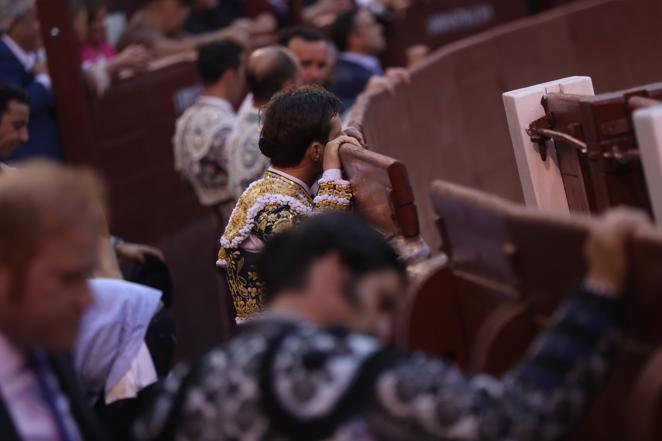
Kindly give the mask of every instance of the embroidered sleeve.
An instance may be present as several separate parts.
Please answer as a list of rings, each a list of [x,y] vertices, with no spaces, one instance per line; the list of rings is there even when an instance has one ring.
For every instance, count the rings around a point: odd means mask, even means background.
[[[265,242],[269,240],[275,235],[288,229],[302,220],[302,216],[300,211],[295,210],[289,205],[273,205],[267,207],[258,213],[255,220],[255,225],[253,230],[258,237]]]
[[[405,430],[398,439],[418,439],[423,436],[446,439],[481,440],[548,440],[557,439],[569,430],[586,404],[591,394],[601,382],[616,347],[619,332],[617,326],[618,304],[611,299],[599,297],[587,292],[580,292],[557,313],[553,326],[539,338],[521,364],[500,380],[484,375],[468,378],[454,367],[422,356],[404,359],[380,374],[375,384],[376,402],[372,411],[367,412],[369,425],[373,432],[379,434],[394,427],[393,421],[400,421],[396,426]]]
[[[350,205],[353,197],[351,185],[348,181],[341,179],[322,178],[319,182],[319,188],[316,196],[314,199],[314,210],[318,212],[331,211],[339,211],[346,210]]]

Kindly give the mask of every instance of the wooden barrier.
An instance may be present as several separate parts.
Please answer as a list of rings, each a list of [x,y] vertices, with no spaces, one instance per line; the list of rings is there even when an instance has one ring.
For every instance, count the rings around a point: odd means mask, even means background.
[[[662,97],[662,82],[594,96],[576,94],[569,90],[551,87],[551,82],[504,94],[504,101],[523,189],[528,205],[555,211],[601,212],[610,207],[620,205],[630,205],[642,208],[652,214],[652,205],[661,201],[649,198],[649,188],[657,191],[656,173],[660,175],[659,151],[662,145],[656,142],[651,117],[643,117],[639,133],[635,133],[633,111],[658,106]],[[645,139],[645,153],[640,153],[638,135]],[[565,79],[558,81],[564,84],[579,80]],[[649,164],[640,159],[645,154]],[[536,98],[540,104],[531,106]],[[649,181],[647,186],[644,168]]]
[[[428,284],[412,302],[419,313],[409,319],[410,346],[434,348],[438,356],[448,352],[464,354],[457,361],[470,372],[485,372],[498,375],[509,369],[522,356],[537,333],[545,327],[553,311],[582,280],[586,270],[583,254],[584,242],[589,232],[600,220],[596,218],[557,216],[526,208],[481,192],[442,182],[435,182],[432,189],[432,201],[439,214],[440,231],[448,245],[448,263],[437,270],[438,283],[436,289]],[[654,440],[662,431],[662,386],[657,369],[661,364],[662,329],[656,315],[662,306],[659,290],[662,285],[662,234],[651,227],[645,227],[636,233],[628,248],[629,267],[632,271],[628,292],[625,298],[626,338],[616,357],[613,370],[585,417],[569,439],[634,440]],[[448,323],[440,319],[449,313],[435,308],[450,306],[456,309],[456,321]],[[444,335],[447,329],[453,340],[431,346],[430,335]],[[470,230],[475,231],[477,238],[466,234]]]
[[[406,168],[401,162],[377,153],[348,144],[344,144],[341,148],[340,153],[345,173],[352,185],[357,213],[372,222],[385,237],[389,238],[400,235],[407,238],[417,238],[420,233],[417,211]]]
[[[597,0],[573,3],[538,15],[497,27],[443,47],[413,69],[411,84],[398,86],[394,97],[384,92],[369,94],[364,110],[357,118],[372,149],[385,155],[401,160],[412,173],[410,179],[418,204],[423,237],[436,250],[440,245],[433,219],[434,210],[426,197],[431,181],[440,179],[484,190],[514,201],[523,201],[523,196],[501,101],[502,92],[573,75],[591,76],[595,90],[619,90],[638,84],[652,83],[662,77],[662,59],[652,57],[662,36],[662,30],[658,24],[662,19],[662,3],[652,0]],[[628,32],[618,31],[626,22]]]

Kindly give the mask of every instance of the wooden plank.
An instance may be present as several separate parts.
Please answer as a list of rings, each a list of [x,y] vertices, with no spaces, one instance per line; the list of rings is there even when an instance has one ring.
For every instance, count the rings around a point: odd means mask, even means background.
[[[591,77],[575,76],[540,84],[504,93],[503,100],[515,157],[526,204],[537,208],[564,213],[569,213],[568,201],[565,193],[557,155],[552,143],[548,143],[547,148],[548,153],[545,162],[541,157],[538,146],[533,144],[526,130],[531,122],[546,115],[541,103],[542,98],[549,93],[554,92],[569,93],[585,95],[594,95]]]
[[[407,238],[415,238],[419,236],[420,232],[416,207],[406,168],[401,162],[375,152],[348,144],[343,144],[340,150],[344,170],[353,187],[356,207],[358,214],[372,222],[387,238],[401,235]]]

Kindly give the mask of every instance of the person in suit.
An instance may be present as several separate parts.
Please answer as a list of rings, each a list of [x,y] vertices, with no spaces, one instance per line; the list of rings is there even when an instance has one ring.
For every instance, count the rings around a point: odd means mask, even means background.
[[[323,87],[327,87],[333,70],[334,58],[330,44],[322,33],[315,28],[303,26],[297,26],[284,29],[279,35],[278,42],[281,46],[286,47],[294,54],[299,61],[302,81],[304,85],[318,85]]]
[[[82,314],[93,303],[87,279],[96,266],[103,219],[100,184],[90,172],[45,163],[26,164],[19,172],[1,174],[0,179],[0,260],[0,384],[0,433],[3,441],[54,440],[64,441],[105,440],[105,435],[88,407],[68,352],[76,338]]]
[[[28,141],[29,136],[28,132],[29,112],[29,98],[24,91],[15,87],[0,83],[0,156],[4,157],[8,156],[22,144]],[[0,162],[0,169],[5,168],[4,163]]]
[[[336,64],[332,81],[329,90],[341,99],[345,110],[350,108],[359,94],[363,92],[372,77],[385,75],[377,55],[385,49],[386,45],[383,26],[378,22],[370,11],[364,8],[357,8],[338,15],[331,28],[331,36],[333,41],[340,53]]]
[[[56,160],[62,159],[58,129],[55,114],[54,100],[51,89],[51,83],[46,64],[38,59],[36,53],[41,47],[40,28],[34,0],[0,0],[0,81],[22,88],[30,96],[30,110],[31,118],[28,128],[29,140],[11,154],[6,160],[15,160],[38,156],[50,158]]]

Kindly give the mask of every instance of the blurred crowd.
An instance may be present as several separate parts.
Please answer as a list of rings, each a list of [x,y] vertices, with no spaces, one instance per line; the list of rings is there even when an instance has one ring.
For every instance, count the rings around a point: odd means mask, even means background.
[[[613,212],[591,233],[586,245],[587,274],[518,366],[502,378],[464,375],[453,363],[392,349],[394,313],[408,285],[406,264],[378,231],[350,213],[356,195],[343,170],[340,146],[366,147],[359,127],[352,126],[352,114],[365,96],[410,82],[408,69],[382,65],[380,56],[386,48],[385,21],[407,8],[407,0],[369,0],[267,1],[268,10],[251,16],[251,3],[234,0],[142,0],[130,4],[120,37],[112,42],[106,29],[111,5],[101,0],[71,0],[68,4],[80,45],[81,68],[91,94],[104,95],[119,79],[142,73],[158,58],[192,54],[203,87],[194,104],[180,115],[173,128],[174,167],[202,205],[215,214],[221,234],[218,260],[234,310],[236,336],[196,361],[175,367],[176,329],[170,309],[175,297],[166,262],[160,249],[123,241],[109,231],[103,185],[93,171],[64,165],[55,105],[35,0],[0,0],[0,371],[0,433],[3,440],[363,440],[376,439],[557,440],[569,430],[604,377],[621,330],[620,302],[629,270],[623,247],[636,227],[647,222],[631,212]],[[412,63],[426,53],[418,48]]]

